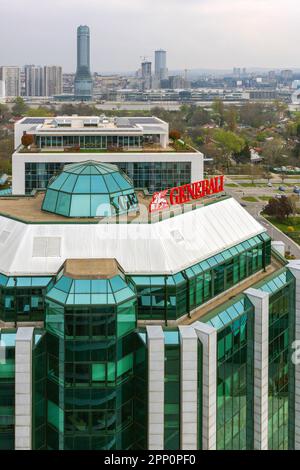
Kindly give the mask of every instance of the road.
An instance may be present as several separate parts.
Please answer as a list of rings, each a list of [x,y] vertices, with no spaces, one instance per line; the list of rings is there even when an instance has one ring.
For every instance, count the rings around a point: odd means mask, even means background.
[[[226,193],[232,196],[242,204],[247,206],[244,208],[262,225],[266,228],[269,235],[271,236],[272,240],[285,242],[286,251],[289,251],[296,259],[300,259],[300,246],[297,244],[286,235],[267,221],[261,214],[260,214],[267,201],[259,201],[251,203],[243,200],[244,197],[274,196],[278,191],[277,184],[275,188],[263,187],[234,187],[236,188],[226,187]],[[237,182],[235,181],[229,181],[227,177],[227,183]],[[293,190],[291,187],[289,193]]]

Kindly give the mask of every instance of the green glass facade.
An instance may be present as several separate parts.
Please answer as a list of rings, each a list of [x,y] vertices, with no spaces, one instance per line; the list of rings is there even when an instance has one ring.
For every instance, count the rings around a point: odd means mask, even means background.
[[[138,201],[132,184],[124,172],[123,175],[116,166],[102,163],[86,162],[86,163],[67,165],[61,173],[49,184],[43,201],[42,210],[67,217],[84,217],[111,216],[115,214],[119,214],[138,209]]]
[[[269,314],[269,437],[269,441],[268,446],[270,450],[285,450],[293,448],[294,438],[294,428],[295,421],[294,417],[295,369],[291,356],[293,352],[292,348],[292,344],[295,339],[295,279],[289,271],[286,270],[273,276],[265,283],[258,288],[269,293],[270,297]]]
[[[126,150],[133,149],[139,150],[143,147],[144,141],[143,136],[137,135],[126,136],[110,135],[80,135],[43,136],[37,135],[35,140],[38,148],[52,150],[59,148],[76,147],[80,147],[81,149],[94,150],[108,150],[111,148],[118,148]]]
[[[126,276],[120,273],[109,279],[76,279],[66,274],[63,267],[56,277],[12,277],[0,276],[1,321],[46,321],[43,329],[35,328],[32,349],[32,449],[89,450],[146,449],[148,445],[148,414],[149,370],[147,332],[136,324],[138,320],[157,320],[163,325],[165,356],[163,382],[164,386],[163,443],[165,450],[179,450],[181,446],[182,391],[181,386],[182,373],[180,332],[177,327],[167,328],[167,321],[179,318],[269,265],[271,260],[270,239],[265,233],[244,242],[172,276]],[[217,332],[217,369],[216,438],[218,450],[252,450],[254,446],[254,334],[255,309],[246,294],[241,294],[201,317],[200,321],[213,327]],[[268,383],[269,415],[268,449],[280,450],[293,449],[295,438],[295,370],[291,360],[292,344],[295,338],[295,279],[287,268],[283,268],[252,287],[270,294],[269,311],[269,372]],[[15,353],[16,331],[7,329],[0,331],[0,449],[14,449],[15,371]],[[198,340],[197,448],[202,449],[203,346]]]
[[[134,384],[133,376],[136,328],[136,301],[135,294],[120,276],[107,280],[75,280],[62,276],[47,296],[46,327],[48,334],[48,417],[47,429],[48,449],[130,449],[134,442],[134,430],[133,426]]]
[[[254,319],[254,308],[248,299],[244,295],[223,306],[217,311],[202,319],[217,330],[217,450],[238,450],[253,449],[253,407],[254,341],[253,337]]]
[[[46,334],[44,330],[35,330],[33,339],[32,362],[32,424],[33,422],[32,431],[32,447],[36,450],[46,450],[47,448],[46,426],[47,422],[47,378],[46,374],[47,366]]]
[[[149,162],[141,161],[139,162],[114,162],[120,170],[124,171],[129,176],[133,183],[135,188],[145,188],[151,193],[162,190],[166,188],[177,187],[191,182],[191,162]],[[32,191],[38,189],[46,189],[52,177],[58,175],[66,164],[63,160],[63,155],[61,155],[62,162],[58,163],[46,162],[31,162],[25,163],[25,193],[30,195]]]
[[[25,321],[43,321],[45,318],[45,295],[52,281],[52,277],[8,277],[0,274],[0,319],[6,322]]]
[[[15,406],[15,343],[16,335],[15,331],[8,330],[2,331],[0,329],[0,450],[14,450],[14,434],[15,412],[14,414]]]
[[[165,334],[165,401],[164,420],[164,450],[173,450],[180,449],[180,346],[179,348],[180,341],[178,329],[177,331],[166,331]]]
[[[134,448],[139,450],[147,449],[148,410],[148,389],[149,385],[148,380],[148,354],[146,333],[139,331],[135,338],[136,346],[135,346],[134,369],[134,431],[135,441]]]
[[[138,301],[138,318],[152,320],[158,319],[175,320],[191,312],[213,298],[259,271],[266,268],[271,262],[271,240],[268,235],[262,234],[224,251],[173,276],[131,276],[131,280],[134,284],[137,291]]]

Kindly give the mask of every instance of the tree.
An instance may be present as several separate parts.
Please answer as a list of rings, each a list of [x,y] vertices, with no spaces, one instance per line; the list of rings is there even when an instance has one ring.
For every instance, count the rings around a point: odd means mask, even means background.
[[[219,170],[223,171],[224,161],[222,151],[217,147],[215,143],[211,142],[210,142],[203,145],[199,148],[206,158],[211,159],[213,159],[212,165],[215,170]],[[208,162],[205,164],[207,165],[210,163]]]
[[[51,117],[55,116],[55,110],[50,108],[50,109],[45,107],[39,106],[39,107],[35,109],[30,107],[26,114],[27,116],[34,117]]]
[[[266,105],[262,103],[258,103],[248,102],[240,107],[239,112],[240,118],[240,122],[245,125],[252,126],[250,127],[258,128],[262,126],[266,126],[277,123],[279,119],[276,113],[271,107]]]
[[[213,111],[216,116],[218,124],[222,128],[224,124],[225,110],[224,104],[222,100],[218,99],[217,99],[213,101],[212,107]]]
[[[272,179],[272,173],[268,171],[267,171],[265,173],[264,171],[263,177],[268,180],[267,181],[269,184],[271,177]]]
[[[228,110],[225,113],[225,121],[230,131],[235,132],[237,128],[237,126],[238,114],[236,109],[234,106],[230,106]]]
[[[14,116],[24,116],[28,110],[28,106],[25,103],[23,99],[24,98],[18,97],[14,100],[14,104],[12,108],[12,112]]]
[[[284,141],[280,138],[277,137],[272,140],[268,141],[265,142],[262,147],[262,156],[268,168],[268,169],[276,164],[276,162],[280,163],[284,147]]]
[[[225,160],[226,162],[227,170],[229,170],[229,162],[232,157],[233,153],[239,153],[245,146],[245,140],[234,133],[230,131],[226,131],[222,129],[219,129],[214,132],[213,138],[217,145],[224,153]]]
[[[254,185],[256,177],[258,179],[262,178],[263,174],[263,172],[262,167],[258,165],[253,164],[249,166],[251,167],[250,173],[252,185],[253,183]]]
[[[285,196],[280,197],[282,198],[274,198],[270,199],[263,212],[267,215],[276,217],[277,219],[282,221],[283,220],[293,214],[294,210],[294,206],[291,200]]]
[[[179,140],[181,138],[181,134],[179,130],[174,129],[170,131],[169,135],[170,139],[172,139],[174,141]]]
[[[0,103],[0,121],[8,121],[10,119],[11,115],[11,114],[7,105],[3,104]]]
[[[9,136],[9,137],[0,140],[0,171],[10,174],[11,174],[11,157],[13,153],[14,149],[14,141],[13,136]]]
[[[200,106],[199,106],[194,105],[190,106],[187,113],[185,113],[185,118],[188,126],[192,126],[192,127],[205,125],[205,124],[209,123],[211,119],[210,116],[209,112],[207,110]]]
[[[28,147],[34,143],[34,138],[32,134],[28,134],[25,132],[22,137],[21,142],[23,146]]]

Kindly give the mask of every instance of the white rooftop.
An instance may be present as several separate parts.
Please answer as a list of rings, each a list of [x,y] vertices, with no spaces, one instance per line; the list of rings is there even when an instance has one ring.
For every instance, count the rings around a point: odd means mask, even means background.
[[[234,198],[229,198],[154,224],[111,224],[25,224],[3,216],[0,217],[0,272],[7,275],[41,275],[56,274],[66,259],[115,258],[127,274],[174,274],[224,250],[266,231]]]
[[[64,133],[70,131],[95,131],[99,132],[104,131],[108,132],[117,131],[123,131],[141,133],[147,131],[165,132],[169,125],[155,116],[137,117],[107,117],[103,115],[101,116],[82,116],[74,115],[72,116],[63,116],[39,118],[25,117],[16,124],[19,126],[33,126],[29,128],[31,132],[40,133],[59,132]]]

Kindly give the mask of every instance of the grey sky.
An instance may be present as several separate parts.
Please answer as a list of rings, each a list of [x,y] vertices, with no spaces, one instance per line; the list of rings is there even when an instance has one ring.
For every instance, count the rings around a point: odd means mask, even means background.
[[[91,27],[92,49],[92,70],[99,72],[136,70],[143,55],[152,60],[154,48],[165,48],[168,52],[168,65],[170,69],[217,68],[222,69],[237,66],[279,68],[300,66],[300,55],[297,50],[300,39],[300,0],[0,0],[0,64],[61,64],[67,72],[74,71],[76,62],[76,27],[81,24],[87,24]]]

